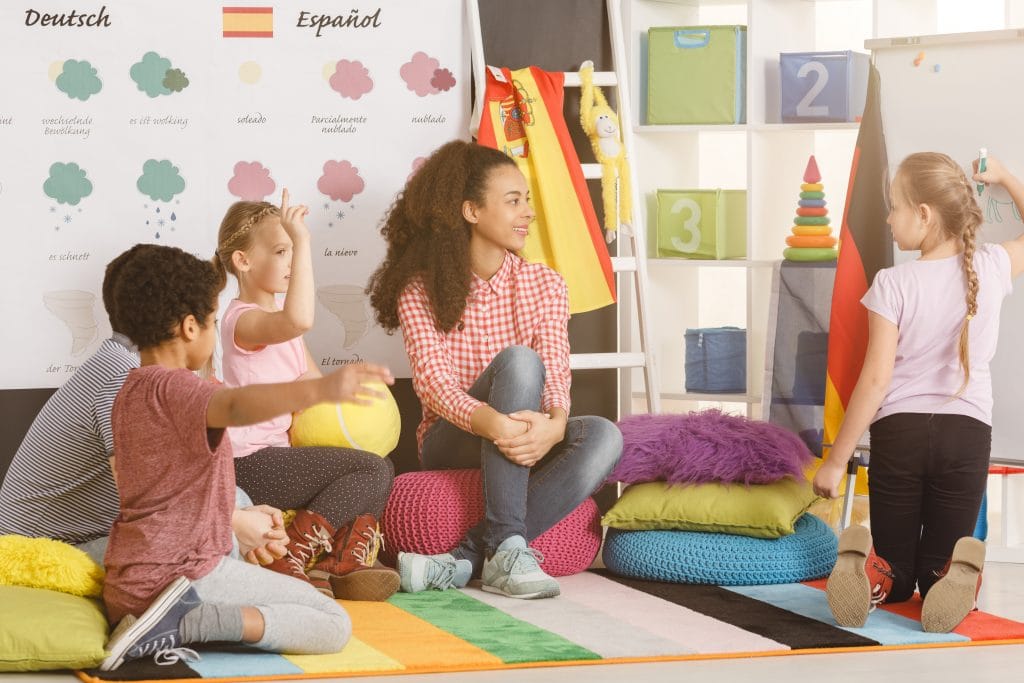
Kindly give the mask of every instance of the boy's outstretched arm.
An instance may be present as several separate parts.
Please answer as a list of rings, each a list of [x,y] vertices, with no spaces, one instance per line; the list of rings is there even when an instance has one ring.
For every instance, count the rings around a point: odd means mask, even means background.
[[[346,402],[368,406],[373,400],[386,397],[383,393],[366,385],[381,382],[392,385],[394,381],[389,369],[383,366],[361,363],[347,365],[334,372],[319,379],[273,384],[260,384],[234,388],[222,388],[212,395],[207,408],[207,427],[218,428],[248,425],[266,421],[283,414],[294,412],[322,402]]]

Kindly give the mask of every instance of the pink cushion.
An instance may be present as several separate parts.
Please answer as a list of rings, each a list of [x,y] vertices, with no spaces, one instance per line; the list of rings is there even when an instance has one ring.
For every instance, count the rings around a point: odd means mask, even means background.
[[[383,517],[385,541],[384,561],[393,566],[399,551],[432,554],[448,552],[456,547],[465,534],[485,514],[479,469],[410,472],[397,476]],[[602,540],[599,510],[592,498],[588,498],[560,522],[529,544],[544,555],[543,569],[551,576],[564,576],[578,573],[588,568],[598,554]]]

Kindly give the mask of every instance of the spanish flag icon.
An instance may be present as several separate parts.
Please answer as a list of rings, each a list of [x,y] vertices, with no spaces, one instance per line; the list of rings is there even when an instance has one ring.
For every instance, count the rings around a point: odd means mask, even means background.
[[[228,7],[223,8],[223,38],[273,38],[273,7]]]

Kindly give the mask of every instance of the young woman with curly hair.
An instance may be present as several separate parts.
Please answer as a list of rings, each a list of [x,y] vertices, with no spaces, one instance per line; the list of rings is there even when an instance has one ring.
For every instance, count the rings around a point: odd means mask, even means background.
[[[569,417],[570,387],[567,288],[561,276],[546,266],[528,262],[519,256],[535,214],[529,203],[527,182],[512,160],[499,151],[456,140],[437,149],[410,180],[389,211],[382,230],[388,246],[385,261],[372,276],[368,289],[379,323],[388,330],[402,328],[416,391],[423,405],[423,418],[417,432],[421,463],[425,469],[481,468],[486,515],[450,553],[430,556],[400,553],[401,588],[407,592],[463,586],[478,572],[485,590],[521,599],[558,596],[559,584],[539,568],[541,557],[526,544],[561,520],[599,487],[620,457],[623,438],[614,424],[598,416]]]

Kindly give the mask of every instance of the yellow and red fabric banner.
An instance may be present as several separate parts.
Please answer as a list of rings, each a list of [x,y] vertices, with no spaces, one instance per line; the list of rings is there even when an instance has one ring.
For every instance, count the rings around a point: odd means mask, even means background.
[[[527,180],[537,218],[527,238],[523,256],[531,261],[544,263],[561,274],[568,285],[570,313],[590,311],[615,302],[615,283],[610,260],[579,159],[562,115],[564,79],[561,72],[553,73],[530,67],[513,71],[488,67],[484,109],[477,142],[502,151],[514,159]]]

